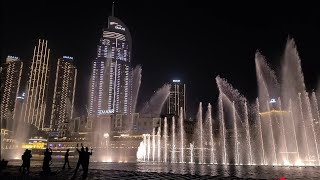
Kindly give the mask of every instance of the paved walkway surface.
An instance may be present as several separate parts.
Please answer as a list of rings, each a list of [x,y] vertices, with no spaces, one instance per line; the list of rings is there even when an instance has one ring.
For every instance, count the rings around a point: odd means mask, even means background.
[[[74,169],[68,169],[64,170],[56,168],[52,168],[52,174],[48,176],[42,176],[40,173],[42,168],[38,167],[32,167],[30,174],[26,175],[20,173],[17,166],[10,166],[0,171],[0,180],[9,179],[39,179],[53,180],[82,179],[91,180],[106,179],[113,180],[113,179],[117,180],[124,179],[137,179],[141,180],[162,179],[174,180],[183,179],[242,179],[235,177],[227,177],[211,176],[205,175],[205,176],[186,174],[161,173],[151,172],[125,171],[123,170],[110,170],[90,169],[87,177],[82,177],[82,172],[84,172],[80,169],[75,177],[73,177]]]

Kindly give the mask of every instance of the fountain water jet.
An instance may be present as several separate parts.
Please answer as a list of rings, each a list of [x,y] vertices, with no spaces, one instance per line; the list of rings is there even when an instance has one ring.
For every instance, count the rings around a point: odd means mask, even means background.
[[[155,145],[156,147],[155,142],[155,138],[156,140],[155,135],[155,128],[153,128],[152,135],[152,159],[154,163],[155,157],[155,153],[156,149]]]
[[[320,119],[319,110],[316,93],[314,92],[309,96],[306,90],[299,57],[296,50],[295,44],[292,40],[288,40],[281,69],[280,84],[275,73],[266,62],[264,57],[257,51],[255,59],[258,90],[258,96],[254,104],[249,104],[245,97],[223,79],[217,76],[216,81],[219,91],[217,118],[216,123],[212,122],[211,106],[209,103],[205,118],[205,122],[202,121],[203,114],[202,103],[200,103],[194,130],[193,134],[193,138],[189,139],[187,135],[183,132],[186,121],[184,123],[181,114],[177,123],[173,117],[170,133],[173,132],[168,136],[169,128],[165,118],[163,137],[156,142],[166,145],[158,151],[164,161],[177,162],[182,162],[187,161],[191,163],[195,162],[200,164],[218,162],[216,163],[242,165],[246,164],[255,165],[292,165],[296,166],[309,165],[320,165],[319,145],[320,127],[319,123]],[[167,154],[171,149],[171,156]],[[151,141],[145,140],[148,145]],[[196,142],[194,146],[191,142]],[[171,146],[167,146],[168,142]]]
[[[164,120],[164,162],[167,162],[168,156],[168,144],[167,146],[168,142],[167,143],[168,135],[168,130],[167,117],[165,117]]]
[[[157,150],[158,160],[157,158],[158,162],[161,162],[161,130],[162,129],[158,128],[157,137],[157,148],[158,152]]]
[[[199,108],[197,118],[197,127],[199,130],[198,135],[199,133],[198,138],[200,138],[198,142],[198,147],[200,152],[199,159],[199,163],[201,164],[205,163],[204,160],[204,154],[203,137],[203,126],[202,109],[202,104],[200,101],[199,106]]]
[[[172,135],[171,133],[172,139],[172,147],[171,158],[171,162],[176,162],[175,152],[176,154],[175,149],[176,145],[175,144],[175,117],[172,117]]]
[[[184,130],[183,115],[183,109],[181,106],[180,111],[179,121],[180,123],[180,130],[179,128],[180,132],[180,163],[184,163]]]
[[[239,155],[240,157],[239,152],[239,151],[238,147],[239,149],[238,135],[237,124],[236,111],[234,102],[232,102],[233,119],[234,125],[235,141],[235,164],[239,165],[240,164],[239,160],[240,162],[239,157],[240,159]]]
[[[210,152],[210,164],[213,164],[215,160],[214,145],[213,136],[212,127],[213,129],[212,124],[212,112],[211,114],[212,109],[211,105],[209,102],[208,107],[206,118],[207,123],[205,124],[208,124],[209,133],[210,147],[211,145]]]
[[[245,107],[245,117],[246,133],[246,137],[249,150],[249,165],[253,164],[252,155],[251,139],[250,132],[250,128],[248,118],[248,111],[247,102],[246,100],[244,105]]]

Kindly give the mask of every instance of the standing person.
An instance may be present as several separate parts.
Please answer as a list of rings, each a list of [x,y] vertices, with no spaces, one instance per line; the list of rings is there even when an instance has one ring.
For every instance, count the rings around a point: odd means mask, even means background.
[[[49,174],[51,171],[50,166],[50,162],[52,159],[51,154],[52,156],[52,151],[51,147],[49,152],[49,148],[46,148],[46,151],[44,152],[43,167],[42,165],[43,173],[45,174]]]
[[[27,169],[28,175],[30,171],[30,165],[32,156],[31,151],[32,150],[27,150],[27,154],[25,158],[25,166]]]
[[[21,157],[22,161],[22,164],[19,169],[20,172],[25,173],[26,163],[26,158],[28,153],[28,149],[27,148]]]
[[[75,177],[76,174],[81,164],[82,168],[83,170],[84,168],[83,164],[84,158],[84,153],[85,153],[83,145],[81,143],[82,148],[81,146],[81,152],[78,148],[78,144],[77,143],[77,147],[76,149],[79,154],[79,157],[75,171],[73,176]]]
[[[68,158],[69,154],[69,150],[68,148],[65,154],[64,159],[65,161],[62,169],[65,169],[65,166],[68,162],[68,168],[71,169]]]
[[[87,147],[86,146],[86,150],[84,154],[83,168],[84,170],[83,176],[87,176],[88,172],[88,168],[90,159],[90,157],[92,154],[92,148],[90,153],[89,151],[89,148]]]

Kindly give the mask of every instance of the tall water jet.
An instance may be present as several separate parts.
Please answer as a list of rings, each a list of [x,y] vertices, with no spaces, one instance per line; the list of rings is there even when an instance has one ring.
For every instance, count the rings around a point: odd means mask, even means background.
[[[296,132],[295,128],[295,124],[293,116],[293,113],[292,102],[290,98],[289,103],[289,108],[290,118],[292,122],[293,126],[293,130],[296,149],[297,155],[297,161],[300,161],[300,157],[298,144]]]
[[[184,122],[183,117],[184,119],[183,114],[184,112],[182,106],[180,109],[180,113],[179,117],[180,127],[179,125],[180,129],[180,163],[183,163],[184,161]]]
[[[248,111],[247,102],[246,100],[244,106],[245,110],[245,121],[246,137],[249,150],[249,165],[253,164],[252,152],[251,141],[250,129],[248,117]]]
[[[190,163],[194,163],[194,144],[192,143],[190,143]]]
[[[284,121],[284,117],[282,116],[280,116],[280,124],[281,122],[280,127],[281,125],[280,129],[282,130],[282,137],[285,148],[285,162],[289,162],[288,151],[286,139],[285,132],[284,122],[282,121]],[[282,105],[280,97],[278,99],[278,103],[280,112],[282,112]]]
[[[166,84],[162,86],[151,98],[144,106],[140,113],[145,114],[155,114],[159,115],[161,112],[163,106],[170,93],[170,88],[171,86],[167,84]]]
[[[262,160],[263,160],[262,164],[266,164],[265,155],[264,143],[263,139],[262,130],[262,125],[260,116],[259,112],[259,108],[260,106],[258,98],[256,100],[257,112],[258,110],[257,117],[259,119],[257,119],[259,130],[260,140],[261,144],[262,156]]]
[[[226,132],[225,126],[224,115],[223,108],[222,95],[219,95],[219,116],[220,126],[220,130],[222,138],[223,144],[222,149],[223,147],[222,153],[223,151],[223,161],[222,159],[223,164],[227,164],[227,160],[226,143],[226,134],[225,130]]]
[[[150,148],[151,144],[150,135],[149,133],[148,135],[147,138],[148,136],[147,141],[147,153],[148,161],[150,161],[151,147]]]
[[[167,142],[168,136],[168,130],[167,117],[165,117],[164,120],[164,162],[167,162],[168,156],[168,140]]]
[[[171,147],[172,145],[171,158],[171,162],[176,162],[175,151],[175,145],[176,147],[175,142],[175,118],[173,115],[172,120],[172,135],[171,133],[172,138],[171,143],[172,143]]]
[[[214,156],[215,158],[214,147],[213,136],[212,127],[213,129],[212,124],[212,112],[211,114],[212,108],[210,102],[208,105],[207,116],[206,114],[206,119],[208,126],[207,128],[209,129],[209,133],[210,147],[210,164],[213,164],[215,159]]]
[[[305,123],[304,118],[302,107],[301,93],[298,93],[298,95],[299,103],[298,101],[300,108],[300,112],[302,123],[303,128],[304,136],[305,139],[304,139],[306,143],[307,153],[308,161],[310,164],[310,153],[308,139],[307,134],[306,127]]]
[[[157,151],[158,149],[157,153],[158,159],[157,157],[158,162],[161,162],[161,128],[158,128],[157,137]]]
[[[310,99],[308,95],[308,93],[306,93],[305,96],[307,106],[307,110],[308,118],[310,122],[309,122],[311,125],[312,132],[314,140],[315,147],[316,151],[315,153],[317,157],[318,164],[320,163],[319,156],[319,152],[318,148],[317,137],[315,131],[314,123],[314,119],[312,115],[311,106]]]
[[[143,149],[143,161],[146,161],[147,149],[147,141],[146,134],[143,134],[143,146],[144,144]]]
[[[198,147],[200,152],[199,155],[199,162],[200,164],[204,163],[204,154],[203,137],[203,121],[202,114],[203,116],[202,111],[202,102],[200,102],[199,105],[198,113],[197,118],[197,130],[199,131],[198,134],[199,141],[198,142]]]
[[[153,128],[152,135],[152,159],[154,163],[155,157],[155,152],[156,148],[155,145],[156,147],[155,142],[155,138],[156,140],[155,135],[155,128]]]
[[[128,97],[131,97],[131,104],[130,108],[131,108],[129,112],[134,113],[138,111],[136,109],[138,96],[141,83],[141,79],[142,75],[141,76],[142,69],[140,65],[138,65],[131,71],[132,75],[132,88],[131,95]],[[128,130],[132,130],[133,126],[133,120],[134,118],[132,113],[129,117],[129,121]]]
[[[309,159],[307,143],[305,136],[306,135],[304,125],[303,119],[301,119],[303,115],[301,111],[302,110],[300,105],[301,101],[297,95],[300,93],[304,93],[306,89],[305,87],[303,74],[302,71],[300,58],[293,39],[288,38],[285,49],[283,59],[281,66],[281,93],[282,107],[285,109],[289,108],[287,102],[291,101],[291,112],[292,119],[291,117],[293,127],[289,129],[294,130],[295,136],[291,135],[288,136],[288,142],[296,140],[291,138],[295,137],[297,140],[297,144],[299,151],[299,156],[305,158]],[[297,164],[303,164],[304,159],[297,158],[299,159],[295,161],[302,161]],[[296,148],[291,145],[289,149]]]
[[[264,140],[265,145],[264,147],[266,151],[266,159],[268,164],[272,165],[277,164],[277,155],[275,149],[275,141],[271,115],[270,113],[270,105],[269,103],[271,98],[278,97],[280,92],[279,84],[276,77],[274,72],[269,66],[266,62],[264,57],[257,51],[255,56],[256,72],[258,88],[258,97],[260,102],[258,111],[262,116],[260,117],[262,129],[262,136],[264,136]]]
[[[136,112],[136,108],[138,95],[141,83],[141,79],[142,75],[141,76],[142,69],[140,65],[138,65],[133,69],[132,74],[133,77],[131,78],[133,79],[132,86],[132,111],[130,112]]]
[[[234,128],[235,144],[235,163],[239,165],[240,162],[239,157],[240,159],[239,155],[240,157],[239,153],[239,149],[238,134],[237,124],[236,111],[234,101],[232,104],[233,120],[234,124]]]
[[[268,115],[269,124],[271,137],[272,146],[274,159],[275,161],[275,163],[272,163],[276,165],[278,164],[276,149],[275,144],[274,134],[272,121],[270,113],[266,114]],[[270,111],[269,101],[266,102],[267,106],[266,106],[267,108],[267,112],[271,112]]]

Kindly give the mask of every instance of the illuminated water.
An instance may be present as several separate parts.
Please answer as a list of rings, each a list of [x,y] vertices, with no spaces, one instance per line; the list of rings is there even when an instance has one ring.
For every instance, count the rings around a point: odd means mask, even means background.
[[[219,92],[218,104],[213,107],[218,109],[213,111],[213,115],[211,105],[208,105],[207,112],[203,112],[202,103],[200,103],[196,122],[195,123],[192,137],[187,139],[179,138],[175,135],[183,134],[180,128],[177,132],[176,127],[183,127],[183,121],[176,121],[172,119],[171,127],[172,131],[170,135],[171,143],[170,150],[161,148],[161,152],[166,151],[171,151],[170,162],[209,164],[242,165],[264,165],[281,166],[285,165],[296,166],[320,166],[319,142],[320,133],[320,124],[319,107],[318,103],[319,93],[315,92],[308,93],[306,89],[299,56],[294,41],[288,38],[279,74],[273,71],[262,55],[257,51],[255,58],[258,92],[258,96],[255,101],[250,103],[242,94],[224,79],[218,76],[216,77],[216,81]],[[176,157],[180,157],[179,162]],[[205,120],[202,119],[205,114]]]

